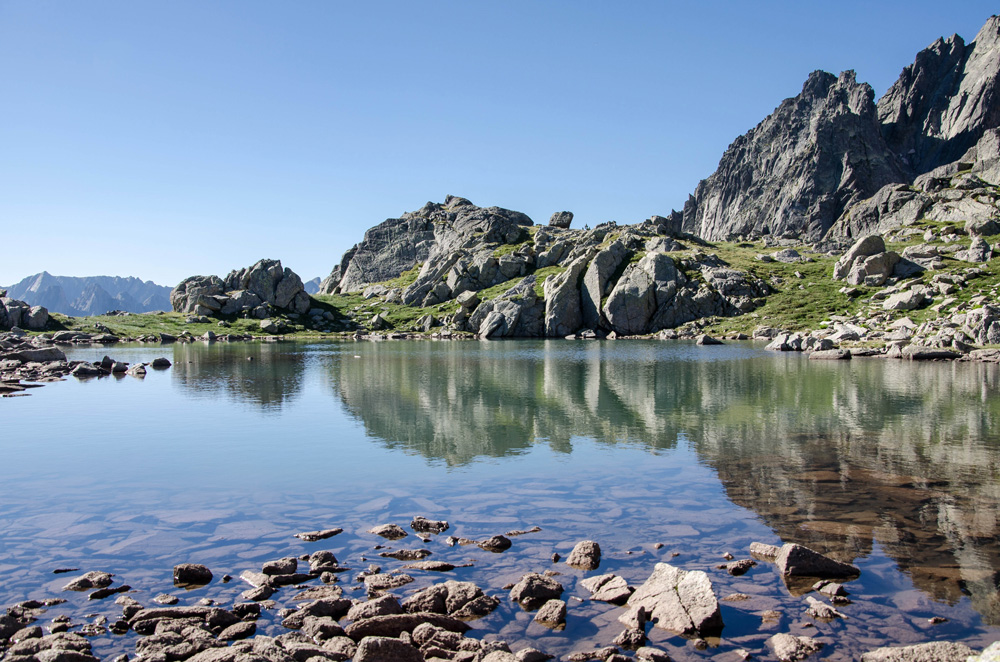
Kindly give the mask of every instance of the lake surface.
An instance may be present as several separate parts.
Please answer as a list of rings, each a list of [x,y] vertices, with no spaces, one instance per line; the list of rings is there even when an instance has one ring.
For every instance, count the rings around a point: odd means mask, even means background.
[[[416,582],[393,592],[400,597],[446,578],[473,581],[503,602],[469,634],[560,655],[607,645],[621,630],[618,607],[588,600],[580,578],[613,571],[637,587],[660,561],[709,573],[719,598],[741,591],[751,599],[722,602],[724,631],[704,652],[664,630],[650,629],[650,641],[679,660],[733,659],[736,647],[771,660],[763,641],[780,631],[817,637],[828,644],[817,659],[848,660],[873,647],[949,639],[980,647],[1000,638],[1000,373],[995,365],[867,360],[823,363],[741,342],[715,348],[660,341],[422,342],[305,342],[73,348],[70,359],[144,361],[167,355],[174,367],[137,378],[72,379],[0,401],[0,606],[31,598],[66,597],[69,601],[46,614],[118,618],[113,599],[87,603],[86,595],[60,592],[69,575],[51,574],[60,567],[113,571],[144,605],[160,592],[174,593],[187,605],[207,597],[229,605],[248,585],[217,581],[272,559],[329,549],[358,572],[375,561],[387,571],[404,564],[377,556],[374,545],[431,549],[431,560],[473,564],[449,573],[410,571]],[[841,608],[848,618],[825,623],[806,617],[806,597],[785,587],[772,565],[761,563],[739,578],[716,568],[726,552],[745,559],[752,541],[801,543],[862,568],[861,578],[846,585],[853,603]],[[548,631],[506,598],[503,588],[525,572],[559,571],[569,614],[565,631]],[[414,535],[392,544],[365,531],[391,521],[405,527],[415,515],[450,521],[449,531],[424,545]],[[586,573],[550,560],[586,538],[599,542],[605,555],[599,571]],[[171,567],[180,562],[205,563],[218,578],[207,587],[187,592],[171,586]],[[514,547],[500,555],[444,542],[447,535],[476,539],[537,526],[541,531],[512,538]],[[99,657],[130,650],[132,635],[94,638]],[[300,542],[292,533],[337,526],[345,533],[317,543]],[[270,613],[257,623],[262,634],[281,634],[280,620]],[[347,597],[365,597],[351,573],[340,575]],[[761,623],[765,609],[782,612],[781,621]]]

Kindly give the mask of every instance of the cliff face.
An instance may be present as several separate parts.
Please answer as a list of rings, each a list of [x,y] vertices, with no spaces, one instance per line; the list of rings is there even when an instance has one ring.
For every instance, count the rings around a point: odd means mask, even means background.
[[[877,121],[871,86],[857,83],[853,71],[843,72],[839,78],[819,70],[810,75],[799,95],[783,102],[767,119],[738,139],[725,152],[715,173],[700,183],[684,208],[683,229],[712,241],[734,237],[772,235],[801,237],[806,240],[819,240],[849,205],[871,196],[884,185],[905,180],[904,170],[886,146]]]
[[[877,113],[887,145],[903,162],[913,177],[958,159],[981,138],[985,130],[1000,126],[1000,15],[989,19],[977,35],[975,41],[967,45],[959,35],[936,41],[918,54],[913,64],[904,68],[899,78],[878,103]]]
[[[913,64],[904,68],[898,80],[875,106],[871,87],[856,82],[853,72],[845,72],[838,78],[824,72],[812,73],[798,96],[784,101],[767,119],[738,139],[726,150],[715,173],[701,182],[684,207],[683,228],[710,241],[745,236],[781,235],[811,241],[822,239],[833,224],[859,202],[872,197],[889,184],[912,184],[913,178],[959,160],[991,129],[1000,126],[1000,17],[991,17],[969,45],[958,35],[936,41],[918,54]]]

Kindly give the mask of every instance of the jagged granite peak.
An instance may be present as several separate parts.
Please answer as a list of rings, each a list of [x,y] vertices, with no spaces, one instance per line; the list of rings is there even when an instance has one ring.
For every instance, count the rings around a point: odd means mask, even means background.
[[[321,286],[321,293],[358,291],[368,284],[389,280],[428,261],[434,261],[464,248],[480,245],[515,243],[525,239],[524,227],[534,225],[533,221],[523,213],[497,207],[480,208],[465,198],[448,195],[443,203],[429,202],[417,211],[404,213],[401,217],[387,220],[367,231],[362,242],[350,249]]]
[[[767,235],[791,236],[818,241],[849,205],[869,197],[888,183],[905,181],[905,174],[897,159],[886,146],[877,121],[873,90],[867,83],[858,83],[852,70],[837,76],[817,70],[808,77],[799,96],[787,99],[760,124],[735,140],[725,152],[715,173],[703,180],[685,205],[682,229],[712,241],[742,236],[756,237]]]
[[[54,276],[45,271],[28,277],[9,287],[9,296],[22,300],[32,305],[45,306],[49,311],[76,316],[100,315],[112,310],[119,310],[136,313],[149,312],[170,309],[169,293],[171,288],[133,277],[95,276],[85,277]]]
[[[937,40],[918,54],[914,62],[904,68],[899,78],[878,102],[877,113],[887,145],[903,162],[913,177],[958,159],[979,140],[985,130],[1000,126],[1000,16],[992,16],[984,25],[972,43],[966,44],[958,34]]]

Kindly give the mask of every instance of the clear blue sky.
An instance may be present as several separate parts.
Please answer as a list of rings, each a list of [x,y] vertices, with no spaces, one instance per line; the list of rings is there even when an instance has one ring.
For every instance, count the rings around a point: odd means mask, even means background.
[[[575,212],[574,227],[612,220],[627,224],[680,207],[699,180],[712,173],[727,145],[799,90],[810,71],[853,69],[881,95],[923,46],[957,31],[969,42],[996,7],[995,2],[664,2],[515,1],[505,2],[165,1],[161,2],[0,0],[0,283],[10,284],[43,269],[58,275],[131,275],[173,286],[189,274],[222,274],[265,257],[278,258],[306,279],[326,275],[369,226],[452,194],[525,212],[540,224],[558,209]]]

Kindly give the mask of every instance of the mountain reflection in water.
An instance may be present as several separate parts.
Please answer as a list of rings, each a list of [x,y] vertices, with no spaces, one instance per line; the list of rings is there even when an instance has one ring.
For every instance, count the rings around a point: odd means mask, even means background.
[[[635,443],[655,450],[675,447],[679,434],[689,439],[702,461],[716,471],[733,503],[753,510],[784,541],[802,543],[845,560],[869,554],[877,542],[926,593],[953,604],[965,593],[988,624],[1000,624],[998,589],[1000,488],[997,479],[1000,462],[1000,403],[997,367],[978,364],[919,364],[897,361],[810,362],[799,356],[764,355],[744,344],[707,351],[690,345],[657,342],[575,343],[541,341],[489,343],[392,343],[355,345],[329,365],[331,387],[374,440],[451,465],[519,453],[540,442],[569,454],[575,437],[591,438],[602,444]]]

